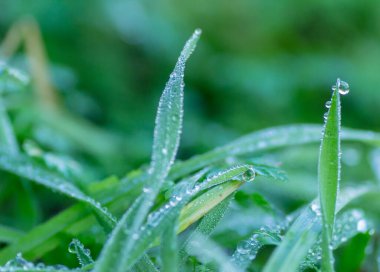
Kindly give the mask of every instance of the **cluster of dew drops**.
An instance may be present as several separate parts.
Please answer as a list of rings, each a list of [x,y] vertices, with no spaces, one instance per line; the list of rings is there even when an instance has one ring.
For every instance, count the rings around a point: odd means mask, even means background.
[[[348,94],[350,90],[349,84],[348,83],[344,81],[339,78],[338,78],[336,83],[337,84],[332,86],[332,91],[334,91],[338,89],[339,94],[344,95]],[[325,106],[328,110],[331,106],[331,100],[329,100],[325,103]],[[327,118],[328,112],[326,112],[324,116],[325,121]]]

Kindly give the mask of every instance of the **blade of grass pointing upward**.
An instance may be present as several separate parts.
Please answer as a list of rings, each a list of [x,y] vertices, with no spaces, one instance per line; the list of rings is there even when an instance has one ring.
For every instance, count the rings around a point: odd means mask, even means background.
[[[319,188],[319,194],[322,217],[322,267],[323,271],[334,271],[334,262],[331,244],[331,240],[333,232],[335,218],[336,202],[339,185],[340,175],[340,132],[341,126],[340,121],[341,117],[340,94],[346,94],[348,91],[348,84],[338,79],[334,88],[333,89],[332,99],[325,104],[329,111],[324,115],[325,123],[320,149],[318,170]]]
[[[114,230],[105,246],[104,246],[94,271],[125,271],[131,250],[138,239],[139,230],[143,223],[158,194],[174,160],[177,152],[182,127],[183,111],[184,70],[186,62],[195,48],[197,42],[200,36],[201,32],[198,28],[185,45],[160,99],[155,123],[154,138],[151,163],[148,173],[149,177],[145,183],[144,194],[124,215]]]

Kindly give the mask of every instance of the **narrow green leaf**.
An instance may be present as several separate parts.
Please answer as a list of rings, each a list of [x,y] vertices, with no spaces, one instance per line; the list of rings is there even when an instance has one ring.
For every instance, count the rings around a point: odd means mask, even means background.
[[[162,242],[160,247],[161,251],[162,271],[169,272],[174,272],[178,271],[178,264],[179,266],[178,258],[179,260],[178,253],[177,229],[178,225],[177,220],[175,220],[172,225],[167,228],[163,233],[162,238]]]
[[[6,226],[0,225],[0,242],[7,243],[12,243],[16,241],[22,237],[24,235],[23,232],[14,229]]]
[[[102,207],[100,203],[86,195],[70,182],[52,172],[40,167],[28,158],[20,154],[16,156],[4,150],[0,150],[0,169],[4,170],[44,186],[50,189],[61,193],[69,197],[85,203],[89,205],[101,221],[106,228],[111,229],[115,226],[116,220],[106,209]]]
[[[179,222],[179,232],[181,232],[187,228],[192,224],[197,221],[210,211],[216,206],[230,195],[234,193],[238,188],[244,184],[244,182],[240,181],[233,180],[219,185],[211,189],[205,193],[198,197],[187,205],[184,208],[181,212]]]
[[[293,125],[274,127],[257,131],[242,137],[224,146],[215,149],[200,155],[195,156],[186,161],[177,163],[171,168],[170,179],[174,179],[181,177],[206,166],[232,156],[237,156],[247,154],[251,154],[289,146],[301,145],[311,143],[316,143],[320,142],[322,126],[318,125],[305,124],[301,125]],[[344,141],[356,141],[380,146],[380,134],[371,131],[357,130],[346,128],[342,130],[341,139]]]
[[[330,101],[325,105],[328,107],[328,111],[324,117],[325,119],[325,124],[320,149],[318,169],[319,196],[322,215],[322,224],[323,228],[322,235],[322,269],[325,271],[334,271],[334,261],[331,242],[335,219],[335,210],[339,184],[340,176],[340,118],[341,120],[340,91],[342,82],[338,79]]]
[[[131,239],[138,231],[142,224],[163,184],[176,155],[179,144],[183,114],[183,102],[184,76],[185,64],[191,54],[194,50],[201,33],[201,30],[196,30],[192,36],[185,45],[161,97],[158,108],[155,125],[151,165],[148,172],[149,174],[146,190],[148,193],[143,195],[140,205],[136,206],[136,212],[127,212],[120,221],[118,226],[112,234],[111,237],[103,249],[94,271],[98,272],[111,270],[116,271],[122,271],[126,268],[127,260],[126,255],[128,257],[137,239]],[[113,237],[120,236],[119,232],[127,232],[127,235],[122,235],[124,239],[116,241]],[[119,243],[118,250],[114,251],[114,243]],[[130,221],[130,225],[125,224]]]

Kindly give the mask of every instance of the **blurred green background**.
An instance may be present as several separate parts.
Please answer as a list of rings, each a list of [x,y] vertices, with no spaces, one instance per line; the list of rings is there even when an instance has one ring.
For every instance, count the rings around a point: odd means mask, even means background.
[[[102,175],[115,172],[120,174],[149,160],[155,112],[161,92],[185,41],[197,27],[204,31],[199,45],[187,68],[186,77],[184,130],[179,157],[183,159],[229,141],[243,134],[265,127],[291,123],[322,123],[325,101],[330,97],[330,88],[338,76],[350,83],[351,93],[343,99],[343,126],[378,130],[379,124],[380,78],[378,74],[380,70],[380,3],[376,1],[242,1],[140,1],[125,0],[108,1],[1,1],[0,6],[0,37],[4,37],[14,23],[30,15],[36,19],[40,27],[49,62],[49,67],[55,87],[63,98],[64,107],[76,115],[81,116],[102,129],[108,134],[117,135],[116,144],[123,142],[113,166],[104,168]],[[40,123],[38,129],[32,128],[33,139],[43,146],[49,149],[48,134]],[[26,70],[25,51],[22,47],[9,61],[13,66]],[[25,125],[26,116],[17,119],[16,128],[26,138],[30,137],[31,128]],[[15,108],[27,105],[11,96],[8,103]]]

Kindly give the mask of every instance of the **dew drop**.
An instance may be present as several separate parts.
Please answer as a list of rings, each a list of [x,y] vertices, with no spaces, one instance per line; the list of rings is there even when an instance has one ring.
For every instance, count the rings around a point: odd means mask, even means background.
[[[74,240],[71,242],[70,243],[68,247],[68,252],[74,254],[78,253],[77,252],[77,248],[76,247],[77,243],[76,240]]]
[[[357,229],[359,232],[363,232],[367,231],[367,224],[365,220],[363,219],[362,219],[358,221],[357,224]]]
[[[337,85],[336,85],[340,94],[343,95],[344,95],[348,94],[350,90],[349,89],[349,84],[347,82],[343,81],[338,78],[337,81]]]
[[[330,108],[331,106],[331,102],[329,99],[325,104],[326,109],[327,108]]]
[[[242,178],[243,176],[243,179],[247,182],[251,182],[255,179],[256,175],[256,171],[252,168],[249,168],[248,170],[244,172]]]

